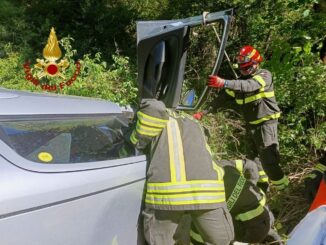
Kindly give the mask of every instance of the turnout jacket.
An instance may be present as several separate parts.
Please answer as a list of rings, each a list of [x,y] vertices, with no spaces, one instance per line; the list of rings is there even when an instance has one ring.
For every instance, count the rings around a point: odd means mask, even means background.
[[[260,215],[264,213],[265,207],[266,202],[264,193],[256,186],[257,181],[262,174],[263,171],[259,171],[256,163],[248,159],[243,160],[239,160],[231,161],[223,160],[219,163],[223,168],[225,173],[224,176],[225,188],[227,204],[227,207],[231,214],[233,219],[242,222],[248,221],[252,220],[256,218]]]
[[[247,242],[260,242],[266,237],[270,230],[273,217],[266,204],[265,195],[256,185],[257,181],[262,174],[256,163],[247,159],[242,160],[236,160],[232,161],[222,160],[217,164],[223,167],[225,174],[224,173],[225,190],[227,202],[227,207],[232,217],[234,226],[236,241]],[[197,245],[202,245],[205,243],[192,222],[191,227],[190,236],[192,244]],[[245,230],[249,230],[246,233]]]
[[[154,209],[165,210],[185,210],[214,209],[225,205],[225,196],[223,178],[223,169],[215,164],[213,162],[212,156],[201,127],[196,121],[186,114],[178,114],[167,109],[163,102],[153,99],[143,99],[137,114],[137,121],[136,126],[130,137],[132,143],[139,149],[144,149],[149,146],[149,166],[147,172],[147,179],[145,199],[146,206]]]
[[[225,91],[212,102],[212,109],[213,111],[225,106],[231,100],[235,102],[237,109],[241,111],[245,120],[248,124],[255,125],[259,124],[263,122],[279,118],[281,113],[276,101],[275,96],[273,82],[271,73],[267,70],[263,69],[259,69],[253,76],[247,79],[243,80],[226,80],[226,84]]]

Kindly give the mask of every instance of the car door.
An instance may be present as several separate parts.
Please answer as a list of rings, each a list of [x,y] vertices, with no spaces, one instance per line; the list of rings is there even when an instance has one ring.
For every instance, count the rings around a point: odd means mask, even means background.
[[[212,74],[217,74],[222,62],[224,54],[233,11],[231,10],[209,13],[184,19],[151,21],[141,21],[137,22],[137,44],[138,76],[139,98],[156,98],[163,101],[170,108],[177,108],[183,110],[193,110],[199,107],[208,91],[207,87],[202,91],[195,105],[187,106],[181,105],[180,101],[184,79],[185,68],[187,64],[187,52],[191,43],[190,33],[194,27],[202,25],[208,25],[212,23],[220,23],[220,29],[219,46]]]

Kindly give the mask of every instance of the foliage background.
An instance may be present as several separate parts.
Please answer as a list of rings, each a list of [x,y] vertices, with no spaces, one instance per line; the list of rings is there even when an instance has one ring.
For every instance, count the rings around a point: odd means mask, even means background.
[[[0,0],[0,87],[37,91],[41,90],[25,80],[22,66],[26,59],[35,60],[41,56],[51,27],[55,27],[66,58],[72,62],[79,59],[82,64],[81,74],[73,86],[64,88],[60,93],[103,98],[125,105],[137,103],[136,44],[136,20],[157,19],[170,19],[183,18],[194,15],[199,15],[204,11],[211,12],[234,8],[235,14],[227,47],[230,57],[234,57],[240,46],[250,44],[258,48],[266,59],[263,65],[273,73],[277,98],[283,114],[279,124],[281,163],[293,183],[288,194],[272,193],[270,203],[276,215],[278,224],[283,224],[282,233],[287,234],[306,212],[308,205],[303,198],[303,188],[302,181],[304,173],[310,170],[313,164],[318,159],[320,150],[325,150],[326,132],[325,112],[326,98],[326,65],[321,62],[318,54],[325,36],[326,16],[326,2],[322,0],[250,0],[246,1],[234,0],[222,0],[218,1],[208,0],[197,1],[191,0],[158,0],[154,1],[142,0],[61,0],[51,1],[29,0]],[[241,144],[244,134],[244,126],[238,115],[230,110],[216,115],[209,115],[202,121],[211,131],[210,143],[218,158],[243,156],[246,152],[245,145]],[[211,48],[209,43],[198,42],[196,47],[201,54],[209,53]],[[228,69],[222,70],[223,76],[232,78],[232,73]],[[204,55],[195,61],[206,65],[207,61]],[[197,69],[193,63],[195,71],[207,76],[207,71]]]

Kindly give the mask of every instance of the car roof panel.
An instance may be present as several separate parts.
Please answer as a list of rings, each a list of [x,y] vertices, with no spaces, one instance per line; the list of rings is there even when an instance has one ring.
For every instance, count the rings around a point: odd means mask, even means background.
[[[23,91],[11,90],[0,88],[0,115],[49,115],[93,114],[122,113],[121,109],[117,104],[105,100],[85,97],[61,95],[46,93],[38,93]]]

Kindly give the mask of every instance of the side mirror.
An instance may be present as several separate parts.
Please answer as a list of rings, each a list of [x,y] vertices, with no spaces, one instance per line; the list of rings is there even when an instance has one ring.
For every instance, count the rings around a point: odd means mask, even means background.
[[[181,104],[182,106],[186,106],[191,107],[195,105],[195,100],[196,94],[194,89],[190,90],[188,90],[185,94],[181,102]]]

